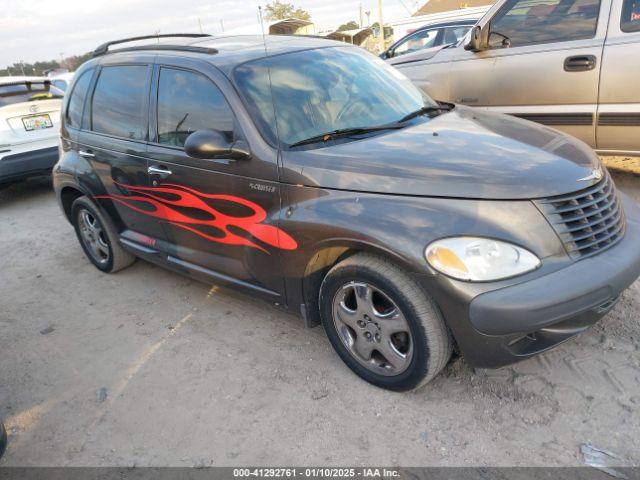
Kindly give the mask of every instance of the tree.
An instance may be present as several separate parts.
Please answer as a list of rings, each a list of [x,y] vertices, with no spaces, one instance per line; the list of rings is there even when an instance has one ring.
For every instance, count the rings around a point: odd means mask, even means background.
[[[359,24],[353,20],[339,26],[337,30],[338,31],[354,30],[360,28]]]
[[[295,18],[308,21],[311,17],[308,12],[300,8],[295,8],[293,4],[280,2],[279,0],[275,0],[273,3],[269,3],[265,8],[265,19],[269,21],[280,20],[291,18]]]
[[[76,55],[65,58],[62,64],[57,60],[41,61],[37,61],[33,63],[26,63],[22,62],[9,65],[3,69],[0,69],[0,74],[2,75],[6,74],[13,75],[22,75],[22,71],[27,76],[35,75],[36,76],[43,76],[45,71],[61,68],[65,68],[72,72],[76,70],[80,65],[92,57],[92,53],[87,53],[82,55]]]

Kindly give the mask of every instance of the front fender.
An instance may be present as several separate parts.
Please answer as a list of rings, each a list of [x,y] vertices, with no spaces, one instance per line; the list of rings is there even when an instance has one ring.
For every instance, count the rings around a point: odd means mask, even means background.
[[[298,248],[293,251],[282,252],[289,304],[293,306],[307,303],[316,293],[305,293],[305,281],[311,273],[323,276],[333,263],[351,252],[368,251],[389,258],[410,274],[426,278],[435,291],[440,290],[437,284],[456,282],[431,269],[424,256],[425,247],[435,240],[450,236],[467,235],[500,239],[527,248],[544,261],[541,268],[517,279],[474,286],[476,293],[498,288],[506,282],[517,282],[558,268],[570,261],[560,241],[543,216],[529,200],[509,201],[471,200],[360,193],[291,185],[283,187],[284,214],[281,219],[281,228],[297,240]],[[320,252],[331,251],[312,270]]]

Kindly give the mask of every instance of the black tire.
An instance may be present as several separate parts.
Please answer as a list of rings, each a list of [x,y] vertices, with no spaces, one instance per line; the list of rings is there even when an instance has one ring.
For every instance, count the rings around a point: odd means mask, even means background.
[[[136,258],[121,247],[118,241],[119,236],[115,227],[110,219],[100,211],[96,205],[90,200],[85,195],[76,199],[73,203],[71,209],[72,214],[71,216],[75,231],[79,241],[88,259],[100,270],[107,273],[113,273],[123,269],[132,264]],[[92,218],[100,228],[100,233],[96,239],[104,250],[98,253],[92,249],[89,240],[85,239],[85,235],[82,231],[83,218]]]
[[[438,307],[423,289],[400,268],[388,260],[371,254],[361,253],[348,258],[333,267],[327,274],[320,288],[319,303],[323,326],[332,345],[340,357],[355,373],[368,382],[383,388],[398,391],[412,390],[426,384],[438,374],[450,359],[452,348],[451,338]],[[347,300],[346,293],[352,285],[371,286],[374,295],[383,294],[381,298],[393,302],[390,312],[400,310],[403,324],[407,326],[410,334],[408,342],[406,332],[403,340],[412,347],[406,347],[404,369],[395,374],[390,363],[374,348],[370,360],[364,362],[354,350],[355,338],[361,333],[371,339],[371,334],[361,324],[372,325],[372,332],[384,332],[376,321],[371,322],[369,317],[359,323],[357,327],[345,326],[341,320],[334,321],[335,300],[342,298],[341,307]],[[379,346],[389,345],[383,334],[382,339],[374,333]],[[354,290],[354,300],[360,298]],[[359,310],[352,315],[360,316]],[[342,310],[335,315],[341,317]],[[349,322],[353,321],[350,313]],[[364,337],[360,337],[361,345]],[[385,374],[377,373],[384,370]]]

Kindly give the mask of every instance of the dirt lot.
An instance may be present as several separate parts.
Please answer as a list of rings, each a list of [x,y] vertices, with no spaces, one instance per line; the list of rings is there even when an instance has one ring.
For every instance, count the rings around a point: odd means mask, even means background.
[[[28,182],[0,191],[0,417],[4,417],[10,434],[9,450],[0,465],[161,465],[192,466],[257,464],[440,465],[581,465],[580,444],[589,442],[617,453],[628,464],[640,465],[640,281],[627,291],[613,312],[587,333],[542,356],[497,371],[473,371],[459,358],[425,389],[409,394],[390,393],[368,385],[352,374],[333,352],[321,329],[306,330],[300,320],[241,294],[200,284],[140,261],[117,275],[103,275],[85,259],[69,224],[63,219],[48,183]],[[618,184],[640,201],[640,177],[616,176]]]

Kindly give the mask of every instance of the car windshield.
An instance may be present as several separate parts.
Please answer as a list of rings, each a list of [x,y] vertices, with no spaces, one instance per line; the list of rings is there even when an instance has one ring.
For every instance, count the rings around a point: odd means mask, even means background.
[[[0,108],[12,104],[34,101],[56,99],[62,99],[65,93],[55,87],[43,83],[29,82],[0,85]]]
[[[416,87],[402,74],[378,58],[363,50],[351,47],[336,47],[302,51],[266,58],[246,63],[236,68],[234,77],[239,89],[249,105],[255,119],[267,137],[274,142],[278,137],[282,145],[289,146],[309,138],[338,130],[373,127],[397,122],[410,113],[427,106],[437,107],[437,104]]]

